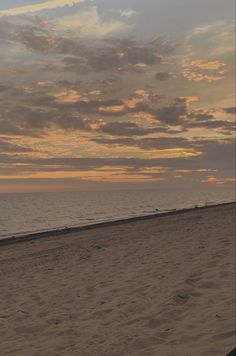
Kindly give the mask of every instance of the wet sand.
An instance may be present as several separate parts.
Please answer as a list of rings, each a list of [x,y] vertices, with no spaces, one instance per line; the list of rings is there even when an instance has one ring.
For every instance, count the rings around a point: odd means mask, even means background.
[[[56,234],[49,234],[40,239],[30,239],[0,246],[0,324],[1,344],[0,355],[33,356],[91,356],[127,356],[131,355],[144,356],[154,355],[161,356],[190,356],[225,355],[234,347],[234,299],[235,235],[234,231],[235,217],[235,204],[229,204],[160,216],[109,224],[99,227]]]

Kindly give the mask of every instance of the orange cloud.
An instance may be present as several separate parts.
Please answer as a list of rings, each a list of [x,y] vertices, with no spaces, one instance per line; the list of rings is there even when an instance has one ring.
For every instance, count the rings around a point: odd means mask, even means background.
[[[82,99],[82,98],[82,96],[77,92],[79,91],[73,90],[71,88],[71,90],[59,92],[51,94],[52,97],[56,99],[56,102],[68,104],[71,104],[76,102]],[[86,99],[84,98],[83,98],[84,101]]]
[[[49,172],[33,172],[35,173],[26,172],[21,174],[11,175],[0,175],[0,179],[38,179],[81,179],[84,181],[89,181],[118,182],[127,182],[131,181],[135,182],[156,181],[163,181],[166,179],[163,177],[152,177],[152,173],[166,173],[158,169],[154,170],[146,169],[145,168],[136,173],[129,173],[128,168],[116,167],[101,167],[95,170],[71,171],[62,171],[60,166],[58,166],[58,171]]]
[[[195,102],[199,101],[199,97],[197,96],[185,96],[187,97],[183,97],[181,98],[185,99],[186,103],[189,104],[193,102]]]
[[[99,109],[100,112],[111,112],[117,113],[122,112],[127,109],[132,109],[136,108],[137,105],[143,102],[147,102],[150,100],[151,94],[146,91],[142,89],[137,89],[129,99],[125,99],[123,100],[123,104],[118,105],[100,106]]]
[[[217,76],[204,74],[195,72],[191,72],[190,70],[184,70],[183,75],[183,77],[191,81],[201,82],[202,81],[206,81],[210,83],[216,81],[220,80],[224,78],[223,76]]]
[[[236,182],[236,178],[218,178],[214,176],[207,176],[209,177],[205,180],[201,180],[201,182],[206,183],[220,185],[222,185],[226,183],[232,183]]]
[[[227,65],[217,60],[213,61],[204,62],[201,60],[194,60],[190,61],[188,60],[184,60],[181,64],[183,69],[182,73],[183,77],[191,81],[195,81],[198,82],[203,81],[212,82],[223,79],[225,71],[224,67]]]
[[[187,62],[183,62],[183,67],[193,67],[208,70],[215,70],[222,69],[222,68],[227,65],[217,60],[213,61],[204,62],[201,60],[192,60],[194,61]]]

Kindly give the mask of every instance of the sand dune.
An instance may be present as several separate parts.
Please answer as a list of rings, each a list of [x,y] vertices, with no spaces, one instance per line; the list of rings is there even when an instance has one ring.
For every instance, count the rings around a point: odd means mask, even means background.
[[[94,229],[7,245],[0,247],[1,294],[0,305],[1,355],[32,356],[57,356],[61,355],[84,356],[127,356],[131,355],[144,356],[154,355],[167,356],[195,356],[226,355],[234,346],[234,217],[235,204],[194,210],[172,215],[122,223]]]

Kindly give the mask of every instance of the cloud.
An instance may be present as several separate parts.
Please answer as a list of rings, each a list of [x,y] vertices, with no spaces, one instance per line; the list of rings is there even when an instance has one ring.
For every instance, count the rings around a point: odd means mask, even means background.
[[[230,114],[235,115],[236,109],[236,107],[228,107],[230,108],[225,108],[224,111],[228,114]]]
[[[213,120],[207,121],[209,120],[201,120],[203,121],[196,120],[198,121],[190,122],[185,124],[185,127],[190,128],[205,128],[209,130],[216,129],[221,129],[221,133],[222,132],[225,134],[232,132],[232,134],[235,130],[235,123],[229,121],[223,120]]]
[[[188,113],[187,118],[184,123],[183,126],[186,128],[205,128],[210,130],[215,129],[221,129],[217,131],[227,134],[235,131],[235,123],[229,120],[217,119],[216,118],[212,112],[208,112],[200,109],[196,110],[193,110]]]
[[[7,135],[45,137],[53,130],[62,130],[70,132],[74,130],[88,132],[94,135],[99,134],[124,137],[157,135],[166,134],[172,135],[190,132],[194,129],[207,129],[219,134],[229,135],[233,133],[235,127],[233,121],[214,117],[214,110],[193,109],[191,104],[199,98],[190,96],[176,98],[171,102],[161,106],[162,97],[152,89],[136,89],[133,94],[121,99],[113,99],[114,95],[105,95],[100,91],[87,88],[82,83],[74,84],[67,82],[38,82],[27,88],[6,84],[0,86],[0,102],[2,99],[2,109],[0,113],[0,133]],[[228,111],[233,108],[223,109],[221,113]],[[120,120],[113,120],[119,116]],[[106,96],[111,98],[106,100]]]
[[[161,122],[165,124],[175,126],[180,125],[184,123],[184,117],[187,115],[188,111],[186,98],[176,98],[172,103],[157,110],[156,111],[156,119]]]
[[[155,79],[159,81],[163,81],[167,80],[171,78],[173,78],[173,74],[172,73],[164,72],[159,72],[155,75]]]
[[[0,91],[2,98],[2,110],[0,114],[0,132],[4,134],[40,137],[46,137],[51,130],[62,130],[70,132],[74,130],[89,132],[96,134],[102,133],[107,135],[124,137],[143,136],[158,134],[178,134],[195,129],[206,129],[227,135],[232,134],[235,124],[229,120],[220,119],[215,117],[212,110],[209,112],[205,110],[192,108],[192,102],[199,99],[195,97],[180,97],[161,107],[161,97],[150,88],[146,90],[138,89],[127,98],[119,99],[107,99],[100,91],[88,89],[67,82],[51,83],[40,82],[27,88],[1,84]],[[119,121],[114,121],[114,117],[125,118]],[[14,104],[9,102],[9,97],[14,98]]]
[[[68,103],[73,105],[79,98],[84,99],[78,94],[78,90],[70,89],[66,92],[61,90],[62,86],[65,90],[64,84],[45,84],[40,83],[27,88],[23,87],[16,87],[13,85],[2,85],[0,89],[0,100],[1,104],[0,117],[0,130],[1,134],[8,135],[40,137],[48,135],[51,129],[73,130],[90,131],[95,120],[90,120],[84,116],[77,113],[76,108],[67,110]],[[57,95],[55,92],[55,87],[57,88]],[[61,108],[59,103],[61,103]]]
[[[226,65],[217,60],[213,61],[204,62],[201,60],[193,60],[188,63],[184,63],[183,66],[199,68],[199,69],[212,70],[220,70]]]
[[[67,156],[67,157],[56,156],[52,157],[44,157],[28,155],[25,151],[19,152],[11,148],[9,153],[0,153],[0,179],[2,184],[5,176],[11,180],[15,177],[31,179],[30,183],[37,182],[42,183],[46,178],[50,178],[51,184],[57,184],[62,177],[65,183],[70,184],[68,179],[76,179],[77,183],[82,182],[86,183],[98,181],[103,181],[113,185],[116,182],[131,182],[134,184],[143,181],[161,181],[166,182],[165,186],[168,186],[168,181],[173,185],[178,176],[186,185],[194,182],[213,183],[213,176],[216,181],[220,180],[226,184],[231,184],[234,171],[235,157],[233,140],[226,140],[204,139],[199,138],[191,139],[186,139],[182,137],[134,138],[127,137],[125,138],[113,138],[107,139],[103,138],[99,144],[108,144],[111,151],[115,145],[119,145],[124,148],[125,146],[136,147],[136,152],[139,150],[149,150],[164,152],[160,158],[147,158],[90,157],[79,158]]]
[[[194,36],[205,35],[205,34],[210,32],[214,26],[215,25],[211,25],[209,24],[207,25],[201,25],[194,28],[189,36],[189,38],[193,37]]]
[[[133,9],[127,8],[129,9],[119,10],[121,17],[132,18],[136,13],[136,11],[132,10]]]
[[[28,55],[26,50],[21,46],[22,44],[28,49],[32,51],[45,53],[54,47],[56,38],[53,33],[52,28],[48,21],[46,21],[42,18],[31,17],[35,20],[32,20],[29,17],[21,16],[18,18],[0,18],[0,39],[8,45],[8,51],[16,51],[15,55],[16,57],[16,53],[22,55]],[[16,58],[11,56],[11,61],[14,59],[16,62]]]
[[[94,141],[100,144],[128,146],[137,147],[144,150],[158,150],[181,149],[187,149],[196,147],[195,142],[191,142],[190,140],[180,137],[173,137],[167,136],[169,137],[162,137],[138,138],[110,139],[102,138],[94,139]]]
[[[179,137],[173,138],[169,141],[167,137],[152,140],[147,139],[138,141],[138,145],[144,146],[149,145],[149,147],[158,146],[162,150],[175,147],[190,148],[194,147],[201,151],[199,154],[169,158],[95,158],[55,157],[51,158],[29,157],[18,155],[14,155],[0,154],[0,163],[16,164],[15,170],[19,172],[20,170],[19,164],[29,165],[28,170],[35,170],[41,172],[48,167],[55,167],[55,170],[61,171],[69,169],[74,170],[93,170],[102,167],[132,167],[136,169],[146,167],[165,167],[171,169],[194,169],[215,170],[228,173],[234,172],[235,158],[235,146],[233,140],[212,140],[208,139],[202,140],[198,139],[194,140],[189,140]],[[124,139],[117,139],[117,142],[121,141],[129,143],[133,139],[128,138]]]
[[[218,76],[207,74],[199,73],[192,71],[192,72],[189,70],[184,70],[183,75],[183,77],[191,81],[199,82],[204,81],[206,81],[210,83],[223,79],[225,77],[219,76]]]
[[[108,123],[101,126],[100,125],[100,129],[102,132],[117,136],[131,136],[135,135],[137,136],[141,135],[141,136],[146,134],[147,131],[138,126],[135,122],[111,122],[113,123]]]
[[[113,74],[123,74],[130,72],[142,73],[150,67],[157,65],[161,65],[165,57],[166,56],[175,51],[175,45],[168,42],[162,39],[156,40],[155,42],[139,43],[135,40],[127,39],[98,40],[90,43],[75,39],[63,38],[57,42],[55,51],[61,54],[65,53],[64,61],[66,65],[64,70],[68,70],[78,72],[87,68],[87,70],[97,72],[110,72]]]
[[[55,39],[49,35],[47,35],[43,33],[39,33],[39,31],[31,28],[25,28],[27,29],[22,29],[16,34],[15,39],[16,39],[23,44],[29,49],[38,52],[43,52],[47,53],[52,49],[55,44]]]
[[[166,127],[157,126],[147,127],[149,128],[140,127],[137,123],[133,122],[110,122],[112,123],[101,124],[103,125],[99,126],[99,131],[114,136],[144,136],[149,135],[155,133],[163,133],[176,134],[181,132],[177,130],[172,130]],[[123,141],[119,141],[120,143]]]
[[[3,153],[20,153],[31,152],[36,151],[32,149],[32,148],[21,145],[20,145],[13,143],[6,139],[1,139],[0,137],[0,152]]]
[[[48,135],[50,130],[52,129],[56,130],[61,129],[66,131],[70,130],[91,131],[94,121],[86,118],[82,117],[75,113],[60,113],[53,110],[46,111],[40,111],[36,109],[32,109],[18,106],[8,114],[7,118],[0,118],[0,133],[7,135],[25,136],[38,137],[44,137]]]
[[[228,20],[229,21],[225,21],[221,20],[223,21],[217,21],[209,23],[196,26],[190,33],[188,37],[190,39],[195,37],[199,37],[200,38],[205,37],[210,34],[212,40],[214,41],[217,35],[222,35],[224,36],[227,32],[228,34],[233,30],[234,26],[234,21]]]
[[[71,15],[65,16],[60,17],[53,21],[57,31],[61,31],[63,32],[67,31],[73,34],[73,33],[78,32],[80,36],[103,37],[115,32],[120,32],[130,26],[123,21],[113,19],[107,20],[102,19],[98,13],[97,8],[94,6],[81,11],[81,10]]]
[[[28,50],[38,54],[37,60],[44,61],[50,73],[53,65],[55,74],[59,68],[63,73],[72,72],[85,75],[91,72],[98,73],[108,73],[120,75],[130,72],[138,73],[142,74],[152,67],[163,64],[166,57],[174,54],[178,44],[159,37],[152,41],[143,41],[143,42],[128,38],[103,38],[112,32],[120,30],[126,27],[125,23],[121,21],[112,20],[105,20],[100,17],[95,7],[91,7],[78,13],[68,17],[62,16],[53,21],[49,21],[42,18],[39,20],[35,19],[33,24],[28,18],[23,17],[11,19],[0,18],[0,29],[3,28],[1,35],[2,39],[11,43],[25,58],[29,59],[29,53],[22,48],[22,43]],[[77,28],[73,28],[73,18]],[[38,56],[41,52],[46,58]],[[59,26],[59,21],[64,21],[64,23]],[[36,57],[32,57],[32,58],[37,64]],[[65,23],[68,23],[68,30]]]
[[[46,1],[42,3],[21,6],[4,10],[0,10],[0,16],[13,16],[32,13],[36,13],[45,10],[53,9],[62,7],[67,6],[72,6],[76,4],[85,2],[87,0],[49,0],[51,1]]]
[[[175,45],[160,38],[156,40],[146,43],[138,43],[137,41],[130,39],[114,39],[106,42],[106,44],[101,42],[99,46],[94,45],[94,50],[89,52],[87,56],[87,63],[94,71],[112,71],[120,74],[125,73],[128,71],[138,71],[144,69],[149,66],[161,65],[164,57],[168,54],[172,53],[175,49]]]
[[[34,96],[28,96],[29,103],[38,106],[46,106],[49,108],[54,109],[53,108],[62,110],[79,111],[80,114],[93,114],[101,117],[124,116],[128,114],[142,113],[155,114],[155,110],[150,107],[154,102],[156,106],[162,97],[150,90],[146,91],[141,89],[137,90],[127,98],[119,99],[112,99],[101,98],[101,92],[97,90],[83,93],[72,87],[67,87],[66,90],[59,90],[55,87],[53,92],[48,92],[48,88],[41,86],[40,91],[34,90]],[[105,81],[104,86],[107,85]]]
[[[166,179],[175,179],[172,174],[184,176],[187,169],[190,179],[207,180],[210,175],[218,178],[228,178],[232,176],[233,148],[231,141],[234,125],[232,116],[234,112],[230,84],[232,80],[232,56],[222,48],[230,43],[229,27],[198,28],[187,44],[184,39],[178,44],[159,37],[152,41],[148,35],[149,27],[139,37],[135,21],[142,21],[141,12],[136,17],[132,10],[112,10],[114,4],[107,5],[103,2],[88,2],[69,7],[43,13],[36,12],[39,16],[5,16],[0,18],[0,37],[2,52],[1,62],[0,109],[0,158],[2,175],[32,177],[32,179],[50,177],[54,183],[60,177],[76,177],[81,181],[126,179],[128,181],[156,179],[158,174],[164,174]],[[53,1],[45,1],[39,6],[49,5]],[[215,51],[220,49],[222,56],[215,55]],[[218,84],[219,78],[226,76],[225,80]],[[165,173],[160,172],[160,167],[164,167]]]
[[[216,81],[223,79],[226,72],[227,71],[223,68],[227,65],[226,64],[216,60],[212,61],[205,62],[201,60],[184,60],[182,63],[182,67],[183,69],[182,73],[183,77],[191,81],[201,82],[202,81],[206,81],[210,83]]]
[[[216,177],[212,175],[211,175],[206,178],[208,179],[202,180],[200,181],[203,183],[207,183],[219,185],[224,185],[226,183],[235,183],[236,181],[236,179],[234,177],[228,178],[222,178]]]
[[[181,157],[193,156],[200,156],[205,149],[205,147],[209,147],[210,145],[214,145],[215,140],[200,139],[191,139],[178,136],[173,137],[169,136],[163,136],[161,137],[149,137],[135,138],[131,137],[121,138],[96,138],[92,140],[99,144],[108,145],[128,146],[133,147],[137,147],[143,150],[173,150],[171,154],[176,155],[175,153]]]
[[[192,50],[194,50],[197,56],[200,52],[205,58],[209,58],[219,57],[224,58],[228,56],[233,56],[235,51],[235,24],[234,20],[226,19],[228,20],[217,21],[200,25],[195,28],[191,31],[187,37],[187,39],[191,44]]]
[[[88,119],[84,118],[63,115],[57,119],[55,119],[54,124],[58,127],[65,130],[77,130],[88,131],[92,130],[92,121]]]
[[[235,142],[233,138],[228,140],[210,140],[207,142],[203,142],[202,151],[203,149],[203,155],[201,160],[206,168],[208,164],[208,168],[216,169],[223,172],[224,171],[228,172],[234,175],[235,171]]]
[[[11,35],[16,29],[16,25],[14,24],[9,23],[5,18],[0,18],[0,39],[3,40],[9,40],[9,39]]]

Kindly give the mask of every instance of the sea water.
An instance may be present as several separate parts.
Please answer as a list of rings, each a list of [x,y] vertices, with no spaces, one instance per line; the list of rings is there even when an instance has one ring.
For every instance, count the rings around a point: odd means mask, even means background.
[[[233,189],[218,187],[214,189],[190,190],[171,189],[151,190],[134,190],[104,191],[91,191],[36,193],[0,194],[0,239],[11,236],[28,234],[41,231],[55,230],[68,227],[83,226],[101,222],[118,220],[138,216],[143,216],[174,209],[190,208],[191,207],[233,201],[235,196]]]

